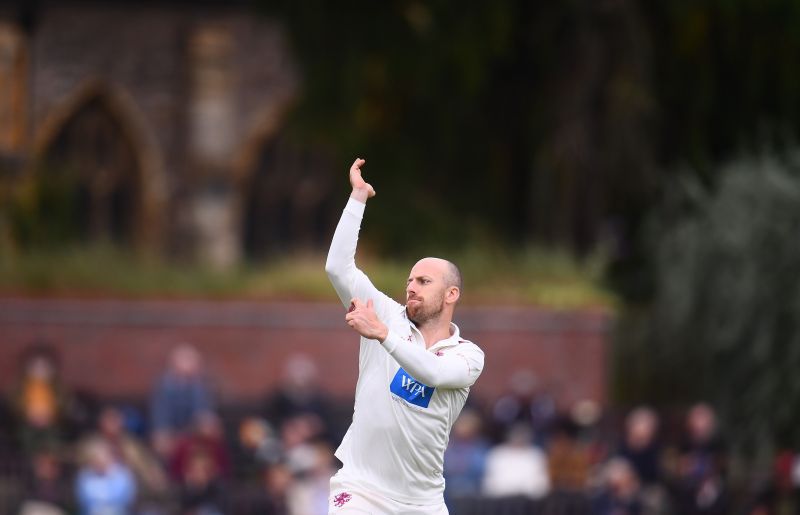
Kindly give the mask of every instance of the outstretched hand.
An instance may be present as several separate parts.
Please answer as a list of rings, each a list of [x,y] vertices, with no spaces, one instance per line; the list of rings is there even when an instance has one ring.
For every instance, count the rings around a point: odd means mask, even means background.
[[[351,300],[351,307],[345,317],[347,324],[362,336],[369,339],[374,339],[382,342],[388,337],[388,329],[386,325],[382,323],[375,312],[373,302],[370,298],[365,305],[358,297]]]
[[[365,164],[365,159],[357,158],[351,167],[349,172],[350,182],[353,189],[351,196],[357,200],[364,202],[369,198],[375,196],[375,191],[373,187],[363,179],[360,167]]]

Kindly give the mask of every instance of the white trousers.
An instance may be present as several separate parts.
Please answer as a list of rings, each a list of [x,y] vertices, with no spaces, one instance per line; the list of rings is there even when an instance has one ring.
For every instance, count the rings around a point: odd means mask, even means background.
[[[350,514],[369,515],[450,515],[444,503],[433,505],[415,505],[400,503],[368,489],[353,482],[345,481],[335,475],[330,480],[329,515],[346,515]]]

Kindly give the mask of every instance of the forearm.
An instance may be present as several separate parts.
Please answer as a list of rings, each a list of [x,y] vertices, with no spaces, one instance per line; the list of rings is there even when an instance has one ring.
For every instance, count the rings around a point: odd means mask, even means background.
[[[345,207],[334,234],[325,267],[328,276],[344,305],[348,306],[354,292],[354,285],[358,271],[355,264],[355,255],[360,227],[366,204],[356,196],[355,189]]]
[[[452,354],[441,356],[437,356],[418,346],[409,343],[396,333],[389,331],[387,337],[383,340],[382,345],[387,352],[412,376],[418,381],[432,387],[459,388],[470,386],[475,379],[470,372],[469,362],[461,356]]]

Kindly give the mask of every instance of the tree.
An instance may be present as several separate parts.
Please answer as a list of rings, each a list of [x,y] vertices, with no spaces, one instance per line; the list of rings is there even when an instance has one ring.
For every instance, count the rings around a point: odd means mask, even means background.
[[[800,445],[800,435],[794,430],[800,422],[800,383],[796,379],[800,363],[800,177],[800,166],[772,158],[742,160],[721,169],[717,186],[710,189],[691,176],[671,188],[648,225],[649,246],[652,257],[653,298],[649,306],[630,309],[619,329],[621,338],[616,361],[618,398],[628,402],[654,401],[664,403],[706,399],[718,406],[734,441],[741,446]]]

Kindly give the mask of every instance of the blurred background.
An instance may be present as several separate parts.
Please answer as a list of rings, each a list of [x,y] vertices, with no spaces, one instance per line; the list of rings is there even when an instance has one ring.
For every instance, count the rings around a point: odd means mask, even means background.
[[[0,1],[0,512],[32,514],[326,514],[329,477],[338,465],[332,455],[351,419],[358,349],[322,268],[327,245],[348,194],[347,169],[355,157],[366,157],[365,175],[379,193],[369,206],[359,246],[359,264],[383,291],[401,300],[407,271],[420,255],[442,255],[460,264],[466,281],[458,325],[487,352],[486,367],[453,431],[444,466],[451,514],[787,514],[800,512],[800,222],[800,3],[793,0],[572,0],[563,2],[414,0],[272,1]]]

